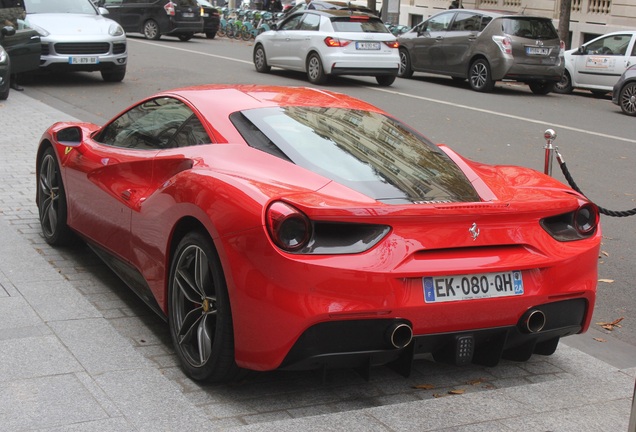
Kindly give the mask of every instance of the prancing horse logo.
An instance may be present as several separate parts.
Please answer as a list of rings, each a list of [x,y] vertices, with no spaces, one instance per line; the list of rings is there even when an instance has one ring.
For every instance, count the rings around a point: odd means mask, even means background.
[[[469,230],[474,242],[476,240],[480,233],[480,231],[478,228],[476,223],[473,223]]]

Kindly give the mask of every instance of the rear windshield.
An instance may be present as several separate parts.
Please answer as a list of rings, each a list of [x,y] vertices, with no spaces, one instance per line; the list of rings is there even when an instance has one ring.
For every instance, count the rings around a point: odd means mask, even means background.
[[[532,17],[509,17],[507,18],[503,18],[503,24],[502,24],[504,33],[513,36],[536,39],[559,39],[558,34],[551,20]]]
[[[420,135],[393,119],[377,113],[351,109],[314,107],[281,107],[248,110],[232,114],[230,118],[250,146],[291,162],[375,199],[390,204],[464,201],[469,202],[481,201],[474,189],[461,170],[437,147]]]
[[[354,16],[331,18],[331,20],[333,27],[336,32],[359,32],[382,33],[389,33],[389,31],[380,19],[366,16],[358,16],[360,17]]]

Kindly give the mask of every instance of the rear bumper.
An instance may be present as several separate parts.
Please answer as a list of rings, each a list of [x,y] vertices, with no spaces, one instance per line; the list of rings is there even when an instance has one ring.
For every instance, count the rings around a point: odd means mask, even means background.
[[[350,75],[373,76],[379,76],[384,75],[397,76],[398,68],[386,68],[382,67],[370,68],[344,67],[342,68],[338,67],[334,67],[331,71],[331,75]]]
[[[204,29],[204,25],[203,20],[197,21],[178,21],[171,19],[169,28],[164,32],[163,30],[161,34],[172,35],[184,34],[197,33],[202,33]]]

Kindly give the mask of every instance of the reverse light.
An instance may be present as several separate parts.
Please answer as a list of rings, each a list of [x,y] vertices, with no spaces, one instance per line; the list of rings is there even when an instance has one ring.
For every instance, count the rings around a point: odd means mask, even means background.
[[[330,37],[328,37],[324,39],[325,44],[329,47],[344,47],[348,45],[352,42],[351,40],[347,40]]]
[[[294,252],[306,246],[311,236],[312,227],[308,217],[297,209],[285,203],[279,201],[271,204],[267,210],[266,215],[266,221],[267,229],[272,240],[278,247],[287,252]]]
[[[512,55],[512,40],[507,36],[493,35],[495,36],[492,36],[493,41],[496,43],[504,54]]]
[[[598,208],[593,204],[587,203],[582,205],[575,211],[547,218],[541,220],[541,226],[554,238],[559,241],[572,241],[584,239],[592,236],[596,232],[599,222],[599,213]]]
[[[164,9],[169,16],[174,16],[176,15],[175,4],[171,1],[164,5]]]

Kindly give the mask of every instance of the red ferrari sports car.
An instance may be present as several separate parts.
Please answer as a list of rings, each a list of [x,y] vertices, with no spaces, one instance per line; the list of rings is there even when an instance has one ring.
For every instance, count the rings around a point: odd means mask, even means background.
[[[525,167],[487,165],[465,159],[444,145],[434,145],[421,134],[380,109],[346,95],[310,88],[241,85],[193,87],[159,93],[125,110],[102,127],[85,123],[55,123],[43,135],[37,155],[37,202],[44,237],[52,246],[67,243],[79,234],[132,289],[166,320],[185,373],[197,380],[222,381],[235,379],[246,370],[300,369],[354,367],[366,372],[374,365],[388,364],[407,376],[416,356],[430,352],[437,361],[494,365],[502,358],[526,360],[533,354],[553,354],[561,337],[587,331],[594,306],[601,233],[597,208],[583,196],[554,179]]]

